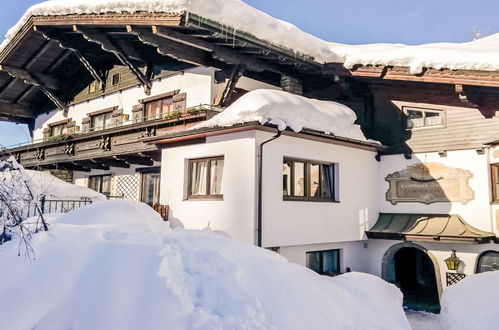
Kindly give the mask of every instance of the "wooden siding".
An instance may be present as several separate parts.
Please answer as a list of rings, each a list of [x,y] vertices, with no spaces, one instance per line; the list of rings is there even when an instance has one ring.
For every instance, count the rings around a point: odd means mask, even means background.
[[[468,90],[471,100],[478,99],[480,103],[476,104],[470,101],[460,99],[453,85],[419,84],[381,85],[371,85],[373,95],[374,111],[373,123],[371,124],[359,113],[360,123],[364,128],[372,125],[373,130],[365,130],[370,138],[379,140],[384,144],[392,147],[392,152],[398,153],[407,152],[425,152],[479,148],[490,141],[499,140],[499,118],[496,114],[499,109],[499,94],[494,90]],[[442,127],[428,128],[422,128],[407,130],[406,125],[407,118],[403,111],[404,106],[440,110],[445,112],[446,122]],[[480,95],[477,99],[475,95]]]

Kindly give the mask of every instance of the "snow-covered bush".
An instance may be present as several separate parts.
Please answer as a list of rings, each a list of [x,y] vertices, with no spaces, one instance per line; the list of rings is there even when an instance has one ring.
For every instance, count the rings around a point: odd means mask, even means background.
[[[499,290],[499,271],[494,272],[487,272],[468,276],[460,282],[449,287],[444,290],[442,295],[441,302],[442,309],[441,314],[441,322],[446,329],[465,330],[473,329],[488,330],[495,330],[499,328],[498,314],[499,310],[498,304]]]
[[[31,185],[31,180],[21,165],[11,156],[0,161],[0,244],[1,244],[11,239],[13,235],[19,236],[20,242],[19,247],[24,247],[25,256],[31,257],[33,253],[30,242],[32,233],[43,229],[47,232],[48,228],[42,214],[38,211],[38,215],[34,221],[30,223],[25,222],[26,218],[24,209],[32,204],[38,209],[38,206],[34,197]],[[19,249],[18,254],[20,253],[21,249]]]
[[[50,231],[35,234],[32,243],[38,257],[30,264],[6,251],[0,254],[0,264],[9,264],[9,269],[0,276],[0,296],[10,299],[0,299],[0,313],[1,327],[8,329],[212,329],[410,329],[402,308],[402,295],[396,287],[374,276],[357,273],[350,273],[333,278],[321,276],[306,268],[289,262],[276,253],[214,234],[211,230],[195,231],[169,228],[153,210],[145,204],[122,200],[96,203],[63,215],[48,215]],[[15,249],[13,242],[9,242],[3,247]]]

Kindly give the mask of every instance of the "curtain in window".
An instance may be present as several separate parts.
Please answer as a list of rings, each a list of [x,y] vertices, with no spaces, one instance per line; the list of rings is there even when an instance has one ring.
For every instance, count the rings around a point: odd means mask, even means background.
[[[322,197],[327,197],[333,199],[334,197],[334,164],[322,164]]]
[[[432,112],[426,112],[425,115],[426,122],[426,126],[434,126],[441,125],[442,123],[442,119],[440,113]]]
[[[207,181],[207,173],[208,161],[204,161],[200,162],[192,162],[191,179],[191,195],[206,195]]]
[[[210,170],[210,183],[211,181],[210,194],[213,195],[218,195],[222,194],[221,189],[223,173],[224,160],[223,159],[219,159],[217,160],[213,160],[211,161]]]

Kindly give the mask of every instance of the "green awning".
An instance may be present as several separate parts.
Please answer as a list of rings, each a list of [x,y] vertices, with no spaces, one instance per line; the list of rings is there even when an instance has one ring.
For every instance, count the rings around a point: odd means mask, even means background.
[[[409,214],[387,213],[380,213],[379,217],[376,223],[370,230],[366,232],[368,238],[377,239],[392,239],[413,241],[415,240],[432,241],[468,243],[488,243],[497,239],[494,233],[480,230],[470,225],[458,215],[454,214],[449,215],[445,214]]]

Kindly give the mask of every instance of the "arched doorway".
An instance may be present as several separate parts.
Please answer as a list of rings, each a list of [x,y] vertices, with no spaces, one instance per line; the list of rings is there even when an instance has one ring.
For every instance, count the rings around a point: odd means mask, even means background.
[[[404,306],[409,309],[416,310],[422,310],[435,313],[440,313],[439,294],[439,288],[433,260],[430,258],[423,248],[413,244],[402,244],[393,247],[386,252],[383,264],[383,277],[388,281],[398,286],[404,295]]]

